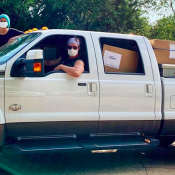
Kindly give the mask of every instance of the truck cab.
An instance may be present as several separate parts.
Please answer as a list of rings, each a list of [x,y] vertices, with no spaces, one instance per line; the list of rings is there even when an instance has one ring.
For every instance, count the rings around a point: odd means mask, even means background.
[[[2,150],[11,150],[19,152],[48,151],[75,149],[100,149],[153,147],[159,145],[160,136],[165,133],[164,123],[168,129],[169,124],[167,124],[169,118],[165,118],[164,111],[166,98],[163,90],[170,91],[165,87],[171,80],[174,85],[174,79],[169,80],[164,84],[160,75],[158,65],[152,48],[147,38],[140,36],[85,31],[65,30],[46,30],[44,31],[38,31],[19,36],[12,43],[8,43],[0,48],[0,87],[1,91],[0,98],[0,131],[1,136],[0,145]],[[53,60],[67,53],[67,40],[74,36],[81,38],[80,55],[85,64],[85,69],[80,77],[73,77],[62,71],[54,71],[54,68],[46,66],[44,62],[48,60]],[[126,54],[127,51],[134,52],[137,57],[137,62],[135,71],[110,71],[106,69],[106,64],[104,60],[104,45],[108,45],[122,49],[122,54]],[[133,63],[135,59],[127,55],[126,62],[122,63],[124,67]],[[40,64],[39,71],[35,71],[34,66]],[[174,110],[169,111],[173,120]],[[169,135],[173,136],[173,131],[169,131]],[[173,94],[168,95],[174,99]]]

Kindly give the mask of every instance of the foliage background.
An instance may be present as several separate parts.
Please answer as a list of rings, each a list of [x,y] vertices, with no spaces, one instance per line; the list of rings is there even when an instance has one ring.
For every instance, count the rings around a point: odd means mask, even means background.
[[[131,33],[145,36],[149,38],[154,38],[171,40],[175,40],[175,0],[1,0],[0,5],[0,13],[4,13],[10,16],[11,20],[11,27],[24,31],[35,27],[40,28],[46,26],[51,29],[52,28],[69,29],[88,30],[108,32],[123,33]],[[154,11],[158,15],[162,16],[162,13],[169,13],[170,15],[166,17],[164,16],[153,24],[150,24],[148,20],[144,15]]]

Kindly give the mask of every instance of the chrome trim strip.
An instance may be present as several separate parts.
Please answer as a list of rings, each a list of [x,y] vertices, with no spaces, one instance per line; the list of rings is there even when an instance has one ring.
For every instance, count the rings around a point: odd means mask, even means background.
[[[55,139],[68,138],[72,138],[76,139],[76,135],[57,135],[55,136],[33,136],[21,137],[17,137],[17,140],[20,140],[18,141],[23,140],[33,140],[38,139],[36,140],[41,139]]]
[[[128,136],[126,135],[131,136],[138,136],[142,135],[138,132],[127,132],[129,133],[125,132],[127,133],[106,133],[102,134],[104,133],[94,134],[90,134],[91,137],[104,137],[117,136]]]

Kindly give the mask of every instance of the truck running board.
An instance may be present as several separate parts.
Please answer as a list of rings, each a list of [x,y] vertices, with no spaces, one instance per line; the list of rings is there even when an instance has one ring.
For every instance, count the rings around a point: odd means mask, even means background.
[[[48,152],[57,151],[57,152],[61,151],[80,150],[102,150],[117,149],[121,149],[140,148],[150,148],[155,147],[159,145],[159,140],[151,138],[152,139],[138,140],[137,141],[131,140],[124,141],[120,140],[106,140],[108,141],[100,140],[90,140],[71,142],[52,142],[54,141],[49,142],[31,143],[19,143],[12,145],[2,147],[2,148],[1,152],[6,154],[9,153],[15,154],[16,153],[27,153]]]

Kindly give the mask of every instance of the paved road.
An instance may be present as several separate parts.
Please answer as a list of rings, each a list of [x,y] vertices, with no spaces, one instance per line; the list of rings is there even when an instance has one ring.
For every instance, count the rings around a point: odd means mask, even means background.
[[[167,148],[158,148],[151,150],[142,151],[136,150],[118,151],[115,153],[105,153],[101,154],[85,152],[78,153],[44,154],[18,155],[17,156],[11,155],[0,155],[0,167],[4,170],[13,174],[18,175],[80,175],[115,175],[113,174],[122,175],[175,175],[175,146],[171,146]],[[4,175],[9,174],[0,171],[0,175]]]

